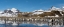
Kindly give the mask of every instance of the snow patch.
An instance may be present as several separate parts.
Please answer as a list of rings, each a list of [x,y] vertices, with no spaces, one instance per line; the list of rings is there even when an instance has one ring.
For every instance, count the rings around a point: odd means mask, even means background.
[[[12,8],[11,11],[16,12],[18,12],[16,8]]]
[[[52,11],[53,10],[58,11],[62,11],[62,9],[58,8],[57,8],[53,6],[50,10]]]
[[[0,11],[0,14],[4,12],[2,11]]]
[[[57,15],[55,15],[55,17],[60,17]]]
[[[32,14],[37,14],[38,15],[44,13],[42,12],[36,12]]]
[[[50,11],[43,11],[46,12],[52,12]]]
[[[31,15],[36,14],[38,15],[43,13],[43,10],[41,8],[40,10],[36,10],[32,12],[34,13]]]

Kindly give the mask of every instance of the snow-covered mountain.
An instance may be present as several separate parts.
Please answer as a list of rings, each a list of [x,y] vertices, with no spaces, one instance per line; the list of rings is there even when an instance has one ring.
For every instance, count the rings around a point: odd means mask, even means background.
[[[17,9],[15,8],[7,9],[3,11],[0,11],[0,17],[4,17],[2,16],[6,17],[4,16],[9,17],[18,17],[16,16],[20,15],[21,18],[22,14],[24,16],[32,16],[45,17],[56,17],[63,16],[64,14],[64,7],[60,8],[58,8],[53,6],[48,10],[42,10],[42,9],[31,11],[33,12],[21,12]],[[19,12],[20,14],[18,14]]]
[[[64,11],[64,7],[60,8],[58,8],[53,6],[48,10],[41,10],[43,9],[33,11],[33,14],[31,15],[35,15],[35,14],[39,16],[41,13],[41,16],[50,17],[56,17],[63,16],[64,14],[63,15]],[[63,12],[63,13],[62,14],[62,12]]]
[[[59,8],[53,6],[49,9],[49,10],[53,11],[51,10],[58,11],[63,11],[61,10],[63,9]]]
[[[4,10],[4,13],[10,13],[10,14],[14,12],[9,9],[6,10]]]
[[[19,10],[15,8],[13,8],[10,10],[14,13],[19,13]]]
[[[13,9],[9,9],[2,11],[0,11],[0,17],[17,17],[17,13],[19,13],[19,10],[15,8],[11,8]]]
[[[0,11],[0,14],[4,13],[2,12],[4,11]]]
[[[4,10],[4,13],[18,13],[20,11],[15,8],[13,8],[11,9]]]

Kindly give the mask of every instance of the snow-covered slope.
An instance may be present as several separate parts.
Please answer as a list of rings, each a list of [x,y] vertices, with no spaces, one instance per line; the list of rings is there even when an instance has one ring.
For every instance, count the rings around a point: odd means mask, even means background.
[[[0,11],[0,14],[4,13],[2,12],[4,11]]]
[[[38,14],[36,15],[41,14],[43,13],[43,10],[41,9],[39,10],[37,10],[33,11],[33,14]]]
[[[9,9],[5,10],[4,9],[4,13],[8,13],[12,14],[13,12]]]
[[[40,9],[39,10],[35,10],[32,12],[28,12],[27,13],[32,13],[28,15],[40,15],[41,14],[46,17],[46,16],[49,17],[58,17],[64,15],[62,12],[64,12],[64,7],[60,8],[57,8],[53,6],[48,10],[44,10]],[[14,15],[14,17],[18,15],[19,11],[19,10],[15,8],[10,8],[12,9],[3,10],[5,11],[0,11],[0,16],[2,16],[13,17]],[[22,11],[22,16],[23,14],[26,15],[26,13],[26,12],[23,12]],[[53,12],[54,11],[56,12]],[[59,11],[59,12],[58,13],[58,11]],[[52,16],[52,14],[53,14],[53,15]],[[55,14],[56,14],[56,15],[55,16]]]
[[[57,8],[53,6],[48,10],[41,10],[43,9],[33,11],[33,14],[31,15],[37,14],[35,15],[40,15],[41,13],[41,16],[50,17],[59,17],[64,15],[62,12],[64,12],[63,8],[64,10],[64,7],[60,8]],[[46,14],[45,15],[45,13],[46,13]],[[53,13],[53,14],[52,15],[52,13]]]
[[[46,12],[52,12],[49,10],[50,11],[47,10],[43,11]]]
[[[13,9],[9,9],[2,11],[0,11],[0,17],[17,17],[17,13],[20,11],[15,8],[11,8]]]
[[[53,11],[51,10],[58,11],[62,11],[62,9],[54,7],[53,5],[49,10]]]
[[[16,13],[20,11],[15,8],[13,8],[11,9],[4,10],[4,13]]]
[[[12,8],[11,11],[15,13],[18,12],[16,8]]]

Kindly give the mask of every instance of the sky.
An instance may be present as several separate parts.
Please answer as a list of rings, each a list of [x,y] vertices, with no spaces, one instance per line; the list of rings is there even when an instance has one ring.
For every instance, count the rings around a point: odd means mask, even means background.
[[[60,8],[63,6],[64,6],[64,0],[0,0],[0,11],[3,10],[14,8],[15,8],[21,11],[22,12],[30,12],[36,10],[42,9],[43,10],[47,10],[53,6]]]

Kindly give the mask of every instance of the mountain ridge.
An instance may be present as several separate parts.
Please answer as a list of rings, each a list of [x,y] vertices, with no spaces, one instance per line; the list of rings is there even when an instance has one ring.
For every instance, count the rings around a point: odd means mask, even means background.
[[[44,10],[40,9],[41,10],[35,10],[31,12],[21,12],[17,9],[15,8],[9,9],[2,11],[0,11],[0,17],[6,16],[7,17],[60,17],[64,15],[64,6],[61,10],[61,8],[57,8],[53,6],[48,10]]]

